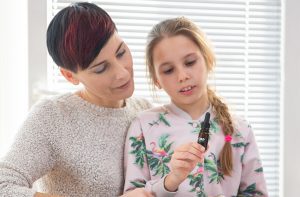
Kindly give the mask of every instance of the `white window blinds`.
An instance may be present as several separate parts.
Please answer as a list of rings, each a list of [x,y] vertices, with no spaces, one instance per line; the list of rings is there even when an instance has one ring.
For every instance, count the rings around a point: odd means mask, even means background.
[[[205,32],[213,44],[217,59],[217,65],[214,74],[209,82],[230,105],[236,113],[244,117],[252,124],[260,151],[269,193],[273,197],[279,196],[280,180],[279,174],[280,162],[280,138],[281,112],[280,108],[281,96],[281,23],[281,0],[190,0],[186,1],[154,0],[104,0],[102,1],[90,1],[105,9],[112,17],[116,24],[120,35],[131,49],[134,61],[135,81],[135,95],[152,99],[152,94],[149,90],[148,81],[145,76],[144,53],[147,33],[155,23],[167,18],[181,16],[185,16],[196,22]],[[48,70],[48,86],[51,91],[63,91],[73,89],[59,74],[57,67],[49,59]],[[57,0],[48,3],[48,22],[60,9],[75,1]],[[158,91],[159,102],[164,103],[168,101],[166,94]]]

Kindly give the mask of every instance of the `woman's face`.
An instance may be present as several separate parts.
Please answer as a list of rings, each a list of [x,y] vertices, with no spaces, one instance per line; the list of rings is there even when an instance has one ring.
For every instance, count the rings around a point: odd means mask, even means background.
[[[133,73],[133,63],[131,54],[127,46],[119,36],[117,33],[114,33],[88,68],[84,70],[80,70],[76,73],[73,73],[74,77],[81,83],[83,84],[85,88],[81,95],[85,99],[92,103],[103,106],[110,107],[120,107],[125,99],[132,96],[134,90]]]

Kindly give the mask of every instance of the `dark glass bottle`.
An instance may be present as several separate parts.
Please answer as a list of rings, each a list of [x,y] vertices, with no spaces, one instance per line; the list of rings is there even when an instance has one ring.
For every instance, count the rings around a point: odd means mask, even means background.
[[[204,147],[205,149],[206,150],[207,150],[207,146],[209,137],[209,132],[210,124],[209,122],[210,118],[210,114],[208,111],[205,116],[205,118],[203,122],[201,124],[201,129],[199,133],[198,139],[198,143]]]

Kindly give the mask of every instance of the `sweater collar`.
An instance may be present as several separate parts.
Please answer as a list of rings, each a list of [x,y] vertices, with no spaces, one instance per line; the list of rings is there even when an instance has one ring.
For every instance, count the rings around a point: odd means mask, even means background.
[[[186,112],[180,108],[172,102],[169,104],[165,105],[165,107],[177,116],[181,118],[189,120],[193,120],[191,116]],[[198,118],[197,117],[196,121],[200,120],[204,120],[206,112],[210,112],[212,116],[212,105],[210,104],[206,111]]]

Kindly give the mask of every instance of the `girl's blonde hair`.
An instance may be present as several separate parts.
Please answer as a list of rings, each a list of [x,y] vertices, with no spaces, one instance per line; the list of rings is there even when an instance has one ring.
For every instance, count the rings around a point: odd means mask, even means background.
[[[149,76],[151,82],[154,86],[156,79],[154,67],[153,62],[153,49],[162,39],[178,35],[183,35],[187,37],[193,41],[199,48],[205,60],[207,67],[208,72],[212,71],[215,65],[215,59],[214,54],[206,38],[204,33],[200,30],[198,26],[191,21],[184,17],[177,17],[179,18],[168,19],[161,22],[154,26],[148,35],[147,45],[146,50],[146,58],[147,72]],[[220,125],[225,135],[232,135],[234,131],[232,120],[227,105],[216,95],[214,91],[207,86],[207,90],[209,102],[212,104],[213,113],[215,114],[216,120]],[[233,167],[232,156],[232,150],[231,143],[225,141],[225,144],[219,156],[220,162],[221,171],[226,175],[230,175],[232,171]]]

